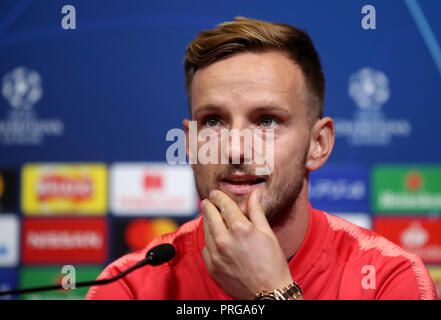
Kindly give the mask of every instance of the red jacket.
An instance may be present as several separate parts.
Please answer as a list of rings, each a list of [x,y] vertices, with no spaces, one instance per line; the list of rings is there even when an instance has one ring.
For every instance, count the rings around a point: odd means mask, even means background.
[[[305,239],[295,256],[288,262],[293,279],[302,288],[304,299],[436,299],[435,286],[427,270],[418,256],[409,253],[381,236],[371,231],[357,226],[341,218],[314,209],[310,206],[310,221]],[[204,246],[203,216],[182,225],[176,232],[159,237],[151,242],[145,249],[123,256],[105,268],[98,279],[113,277],[143,259],[150,248],[161,243],[172,243],[176,249],[176,255],[170,262],[157,266],[144,266],[112,284],[91,287],[85,299],[185,299],[190,300],[231,299],[211,278],[202,259],[201,252]]]

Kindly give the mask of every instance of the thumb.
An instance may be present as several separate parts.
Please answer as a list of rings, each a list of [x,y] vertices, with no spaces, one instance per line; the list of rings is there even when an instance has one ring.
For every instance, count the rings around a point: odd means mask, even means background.
[[[268,222],[263,208],[261,205],[262,192],[259,188],[253,191],[248,199],[247,205],[247,209],[250,221],[257,227],[262,231],[267,232],[265,233],[273,234],[272,230]]]

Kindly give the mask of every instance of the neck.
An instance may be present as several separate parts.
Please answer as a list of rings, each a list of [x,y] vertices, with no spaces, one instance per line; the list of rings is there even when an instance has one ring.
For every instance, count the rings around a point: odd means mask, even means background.
[[[287,260],[294,256],[305,239],[309,224],[309,216],[308,187],[308,181],[306,180],[298,197],[291,210],[290,216],[284,224],[272,229],[278,239],[280,245],[287,259]]]

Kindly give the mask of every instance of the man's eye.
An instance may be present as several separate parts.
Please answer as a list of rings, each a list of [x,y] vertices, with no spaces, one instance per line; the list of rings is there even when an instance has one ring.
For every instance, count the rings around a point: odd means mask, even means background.
[[[262,119],[260,124],[262,125],[260,126],[267,127],[273,127],[277,125],[278,124],[277,120],[274,120],[276,119],[266,117]]]
[[[208,118],[207,117],[204,121],[204,124],[207,126],[212,127],[216,127],[220,125],[220,123],[219,119],[212,117]]]

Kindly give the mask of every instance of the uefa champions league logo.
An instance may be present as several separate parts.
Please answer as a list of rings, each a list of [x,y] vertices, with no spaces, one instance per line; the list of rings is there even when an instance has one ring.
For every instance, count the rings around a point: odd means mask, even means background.
[[[18,109],[28,109],[38,102],[42,96],[43,92],[42,88],[40,75],[36,71],[30,70],[25,67],[18,67],[4,75],[2,83],[2,95],[9,103],[11,107]]]
[[[41,145],[44,141],[46,137],[61,137],[64,133],[64,123],[58,119],[39,119],[36,112],[32,107],[43,97],[42,80],[40,74],[36,71],[20,66],[5,74],[2,79],[1,93],[4,99],[9,103],[10,107],[4,119],[0,119],[0,145],[19,146]]]
[[[354,102],[357,107],[354,111],[353,116],[348,118],[343,118],[335,117],[334,119],[336,138],[345,138],[349,145],[358,147],[365,146],[374,147],[391,145],[394,138],[405,138],[411,135],[412,130],[412,126],[409,120],[405,118],[396,118],[392,119],[388,118],[382,108],[390,99],[391,95],[390,91],[389,80],[384,72],[368,67],[364,67],[349,76],[348,87],[348,95]]]
[[[390,98],[389,82],[388,78],[383,72],[368,68],[364,68],[350,76],[349,83],[348,94],[354,101],[359,108],[365,110],[378,110]]]

